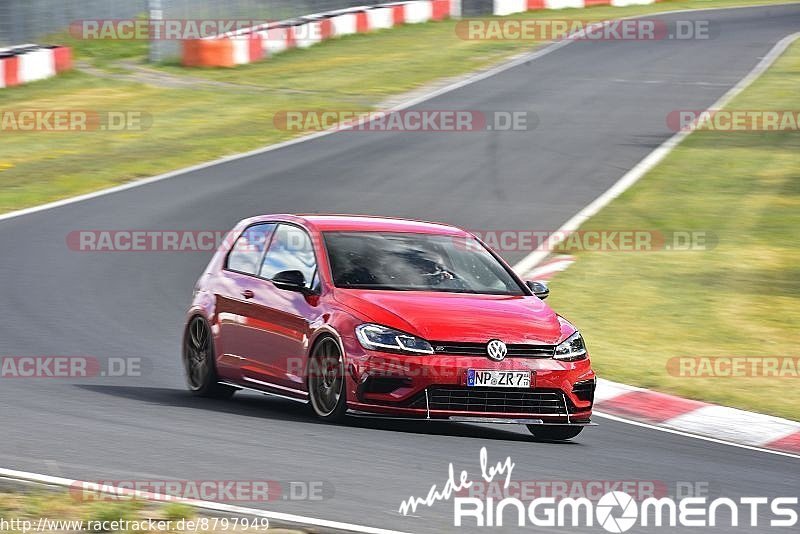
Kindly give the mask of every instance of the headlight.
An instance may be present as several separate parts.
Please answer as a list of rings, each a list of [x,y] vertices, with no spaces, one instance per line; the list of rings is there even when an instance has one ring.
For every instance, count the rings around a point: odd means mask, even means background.
[[[388,327],[374,324],[361,324],[356,329],[356,334],[359,341],[363,347],[369,350],[382,350],[397,351],[421,354],[433,354],[434,351],[431,345],[425,340]]]
[[[576,331],[567,339],[556,347],[554,357],[556,360],[567,361],[572,361],[584,359],[587,353],[584,341],[580,333]]]

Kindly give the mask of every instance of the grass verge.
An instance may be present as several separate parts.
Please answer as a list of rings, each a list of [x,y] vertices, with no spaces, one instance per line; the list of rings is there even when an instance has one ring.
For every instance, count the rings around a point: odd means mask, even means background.
[[[599,374],[609,379],[692,398],[799,420],[800,393],[797,378],[757,377],[681,377],[667,371],[667,361],[677,357],[760,356],[800,357],[800,233],[800,134],[796,132],[751,132],[695,131],[655,169],[581,228],[585,230],[650,230],[667,234],[676,231],[710,232],[719,239],[711,250],[684,252],[578,252],[576,264],[553,280],[552,304],[582,328]],[[760,78],[727,107],[738,110],[800,110],[800,41],[796,43]]]
[[[6,112],[34,110],[82,110],[144,113],[152,125],[144,130],[71,132],[0,131],[0,213],[100,189],[281,141],[298,134],[275,128],[272,117],[281,110],[333,109],[360,111],[375,109],[382,101],[445,77],[461,75],[495,63],[533,46],[531,42],[465,41],[456,37],[454,20],[403,27],[367,35],[358,35],[328,42],[306,50],[294,50],[261,63],[228,70],[186,70],[166,64],[152,69],[154,76],[124,75],[119,62],[141,62],[147,49],[140,43],[71,42],[79,58],[95,67],[26,86],[0,90],[0,110]],[[777,3],[773,0],[688,0],[622,8],[600,7],[520,14],[514,17],[598,20],[677,9]]]

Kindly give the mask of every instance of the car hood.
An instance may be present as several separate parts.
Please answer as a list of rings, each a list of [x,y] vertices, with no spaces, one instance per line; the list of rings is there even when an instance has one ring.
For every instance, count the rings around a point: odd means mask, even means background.
[[[335,299],[364,317],[368,321],[395,328],[431,341],[479,343],[484,343],[492,339],[500,339],[507,343],[555,344],[572,331],[568,324],[562,324],[557,315],[543,302],[534,296],[514,296],[482,295],[436,292],[358,290],[353,289],[336,289]]]

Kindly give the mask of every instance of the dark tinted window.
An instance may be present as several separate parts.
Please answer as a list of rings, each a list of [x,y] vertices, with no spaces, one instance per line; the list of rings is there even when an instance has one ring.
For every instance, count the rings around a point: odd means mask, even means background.
[[[234,245],[229,254],[227,262],[227,268],[235,271],[253,275],[257,274],[262,257],[264,249],[270,238],[275,226],[273,223],[255,225],[247,228],[237,240]]]
[[[307,285],[310,285],[315,278],[316,270],[316,262],[312,244],[309,235],[302,229],[293,225],[281,224],[276,231],[271,244],[264,258],[260,274],[264,278],[270,279],[277,273],[289,270],[298,270],[304,274]]]
[[[334,282],[337,287],[371,289],[437,291],[470,293],[524,295],[523,291],[502,265],[476,239],[436,235],[371,232],[325,232],[325,243],[331,263]]]

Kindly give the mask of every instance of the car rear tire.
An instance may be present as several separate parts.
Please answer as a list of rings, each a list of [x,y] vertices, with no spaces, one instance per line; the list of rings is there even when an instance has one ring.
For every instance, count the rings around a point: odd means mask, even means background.
[[[347,408],[346,395],[346,382],[344,360],[343,354],[337,342],[331,337],[326,336],[318,341],[311,352],[307,383],[311,408],[318,418],[325,421],[336,422],[344,420]]]
[[[548,441],[563,441],[571,439],[579,435],[582,431],[584,427],[576,426],[542,425],[527,425],[528,430],[532,433],[537,440]]]
[[[184,335],[183,348],[183,361],[186,374],[187,384],[190,391],[197,396],[224,399],[230,398],[237,390],[233,387],[219,384],[215,364],[215,356],[210,327],[203,317],[196,316],[188,324]]]

